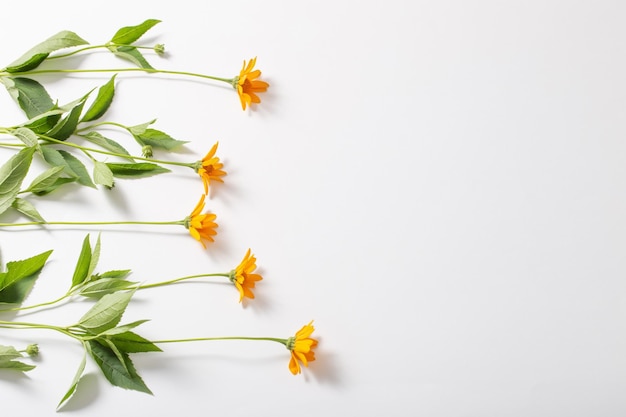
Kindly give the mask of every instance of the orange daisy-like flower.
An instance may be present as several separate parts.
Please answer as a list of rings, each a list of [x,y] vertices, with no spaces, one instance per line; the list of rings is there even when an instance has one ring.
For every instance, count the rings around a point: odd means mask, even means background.
[[[255,94],[261,92],[265,92],[270,85],[266,82],[257,80],[261,74],[261,70],[253,70],[256,63],[256,57],[247,62],[244,60],[242,68],[239,75],[235,80],[236,82],[234,86],[237,90],[243,110],[252,103],[261,103],[260,98]]]
[[[211,181],[223,182],[221,177],[226,175],[227,173],[221,169],[224,167],[219,158],[215,156],[216,151],[218,146],[218,142],[216,142],[204,158],[196,164],[196,172],[200,175],[204,185],[205,194],[208,193],[208,189]]]
[[[300,361],[305,367],[308,367],[308,363],[314,361],[315,357],[313,349],[317,346],[318,342],[317,340],[310,337],[314,330],[312,325],[313,321],[312,321],[301,328],[294,337],[288,338],[286,347],[291,351],[291,358],[289,364],[289,369],[293,375],[301,373]]]
[[[252,255],[250,249],[248,249],[243,259],[236,269],[232,270],[230,274],[230,279],[239,291],[240,297],[239,302],[241,302],[245,296],[253,300],[255,297],[251,289],[255,287],[256,282],[263,279],[261,275],[252,273],[256,270],[256,259],[254,255]]]
[[[209,213],[202,214],[205,204],[205,195],[202,195],[196,206],[190,215],[185,219],[184,224],[193,238],[200,242],[205,249],[206,247],[203,239],[212,242],[214,241],[213,237],[218,233],[214,230],[219,226],[213,221],[217,218],[215,214],[207,214]]]

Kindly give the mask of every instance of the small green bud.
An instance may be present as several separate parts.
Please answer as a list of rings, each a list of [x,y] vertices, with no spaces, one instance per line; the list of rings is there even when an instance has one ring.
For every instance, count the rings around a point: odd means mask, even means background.
[[[153,47],[154,51],[159,55],[163,55],[165,52],[165,45],[163,44],[158,44]]]
[[[29,356],[34,357],[38,355],[39,353],[39,349],[37,344],[31,344],[27,346],[26,351],[26,352]]]
[[[153,149],[151,145],[146,145],[142,147],[142,155],[146,158],[151,158],[153,155]]]

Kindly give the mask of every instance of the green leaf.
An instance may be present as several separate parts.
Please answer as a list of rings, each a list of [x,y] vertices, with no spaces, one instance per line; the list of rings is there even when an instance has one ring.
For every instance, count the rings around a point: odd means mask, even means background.
[[[97,184],[103,185],[110,188],[114,186],[114,179],[113,174],[111,170],[105,163],[98,161],[94,161],[94,170],[93,174],[94,182]]]
[[[66,151],[61,150],[56,151],[61,155],[67,166],[70,170],[77,178],[78,183],[89,187],[96,188],[89,175],[83,163],[71,154]]]
[[[102,278],[122,278],[128,275],[131,271],[130,269],[125,269],[127,270],[115,270],[107,271],[103,273],[99,274],[99,279]]]
[[[76,265],[72,279],[72,284],[71,289],[83,283],[88,277],[88,273],[92,260],[92,253],[89,234],[87,234],[83,241],[80,254]]]
[[[127,353],[122,353],[123,364],[111,349],[96,341],[88,341],[91,348],[91,354],[95,362],[99,366],[107,380],[113,385],[123,388],[142,392],[152,394],[152,393],[141,378],[137,373],[134,366]]]
[[[84,135],[80,135],[80,136],[101,147],[108,151],[129,156],[125,159],[134,160],[126,149],[117,142],[111,139],[105,137],[98,132],[93,131]]]
[[[15,137],[19,139],[27,146],[31,147],[35,147],[39,146],[39,137],[31,129],[24,127],[20,127],[16,129],[12,132]]]
[[[154,147],[163,149],[172,150],[181,146],[189,141],[184,141],[176,140],[171,137],[165,133],[161,131],[154,129],[146,129],[142,134],[132,135],[143,145],[150,145]]]
[[[30,365],[14,360],[23,356],[13,347],[9,346],[0,345],[0,369],[12,369],[22,371],[28,371],[34,369],[35,367],[34,365]]]
[[[98,334],[114,327],[118,324],[135,291],[128,291],[126,292],[118,292],[111,294],[104,295],[80,320],[78,324],[88,331],[93,334]]]
[[[58,108],[54,108],[50,110],[31,118],[26,122],[21,125],[27,128],[38,134],[43,134],[47,132],[55,126],[58,122],[62,115],[65,111]]]
[[[91,277],[96,267],[100,257],[101,249],[101,236],[102,235],[98,234],[98,237],[92,253],[87,274],[87,277]]]
[[[113,336],[128,332],[129,331],[150,320],[142,319],[144,320],[139,320],[134,322],[119,326],[113,328],[101,333],[100,335],[103,336]]]
[[[84,106],[86,97],[73,107],[68,115],[62,119],[57,122],[55,126],[46,133],[46,135],[55,139],[61,140],[65,140],[71,136],[75,132],[81,116],[82,110]]]
[[[150,29],[157,24],[161,22],[160,20],[153,19],[149,19],[138,25],[123,27],[117,31],[113,37],[110,42],[116,44],[129,45],[137,40],[142,36]]]
[[[118,47],[108,47],[114,54],[120,58],[131,62],[141,68],[149,70],[153,70],[154,68],[148,62],[145,58],[137,48],[132,46],[122,46]]]
[[[27,71],[34,69],[42,63],[48,56],[52,52],[60,49],[88,44],[89,43],[73,32],[67,31],[61,31],[32,48],[15,61],[5,68],[5,71],[12,73]]]
[[[68,178],[64,177],[60,177],[55,180],[48,188],[43,189],[39,189],[36,191],[32,191],[34,195],[42,196],[54,191],[61,186],[65,184],[71,183],[76,181],[76,177]]]
[[[156,122],[156,119],[151,120],[151,121],[137,125],[128,127],[128,131],[134,136],[137,135],[141,135],[147,130],[149,126]]]
[[[34,179],[26,190],[23,191],[35,193],[47,190],[51,186],[55,183],[55,182],[60,176],[64,169],[64,166],[56,166],[50,168],[39,175]]]
[[[79,382],[83,374],[85,368],[86,362],[87,351],[85,350],[83,354],[83,357],[80,363],[76,373],[70,386],[70,387],[57,406],[57,410],[59,409],[69,400],[76,390]]]
[[[121,351],[128,353],[151,352],[158,352],[162,351],[159,347],[152,342],[132,332],[128,331],[123,333],[112,336],[111,339]]]
[[[33,205],[28,201],[20,198],[16,198],[13,202],[12,207],[21,213],[25,215],[31,219],[38,222],[46,222],[43,218]]]
[[[18,77],[13,78],[7,77],[2,77],[2,81],[5,85],[11,96],[16,100],[20,107],[25,113],[29,119],[39,115],[52,109],[54,104],[51,98],[43,86],[38,82],[30,78]]]
[[[105,295],[128,289],[137,283],[118,278],[100,278],[95,281],[87,283],[80,291],[80,295],[90,298],[100,298]]]
[[[89,108],[81,120],[83,122],[95,120],[101,117],[107,111],[111,104],[115,93],[115,87],[114,83],[117,75],[116,73],[108,82],[99,89],[96,99]]]
[[[0,214],[7,210],[12,205],[18,194],[22,183],[28,172],[35,150],[33,147],[28,147],[21,150],[9,159],[5,164],[0,167]]]
[[[51,250],[26,259],[7,263],[7,271],[0,273],[0,302],[19,304],[25,299],[35,282],[39,273],[43,268],[52,250]]]
[[[163,173],[170,172],[170,170],[152,163],[106,163],[115,177],[124,178],[140,178],[147,177]]]

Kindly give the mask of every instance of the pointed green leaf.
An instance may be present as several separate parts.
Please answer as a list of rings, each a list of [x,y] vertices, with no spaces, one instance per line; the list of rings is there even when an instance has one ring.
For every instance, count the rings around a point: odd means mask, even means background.
[[[87,276],[89,279],[92,275],[96,267],[100,257],[101,249],[101,236],[99,233],[98,236],[96,243],[92,252],[88,270],[87,272]]]
[[[138,283],[118,278],[100,278],[95,281],[87,283],[80,291],[80,295],[90,298],[100,298],[105,295],[128,289]]]
[[[70,387],[57,406],[57,410],[61,408],[65,404],[67,400],[69,400],[76,390],[79,382],[83,374],[85,368],[87,352],[86,353],[86,349],[83,354],[83,357],[76,372]]]
[[[9,159],[5,164],[0,167],[0,214],[7,210],[12,205],[18,194],[22,183],[28,172],[35,150],[33,147],[28,147],[21,150]]]
[[[29,119],[37,116],[52,109],[54,104],[51,98],[43,86],[38,82],[30,78],[18,77],[13,78],[3,77],[2,80],[10,94],[17,102]]]
[[[99,89],[96,99],[91,105],[83,117],[81,121],[84,122],[95,120],[101,117],[107,111],[111,104],[115,93],[115,83],[116,73],[108,82]]]
[[[152,163],[106,163],[115,177],[124,178],[140,178],[147,177],[163,173],[170,172],[170,170]]]
[[[99,279],[108,278],[115,278],[117,279],[122,278],[128,275],[131,271],[130,269],[125,269],[127,270],[112,270],[99,274]]]
[[[39,144],[39,137],[31,129],[24,127],[20,127],[15,129],[12,134],[17,138],[21,140],[26,146],[33,147],[37,147]]]
[[[9,262],[7,265],[7,271],[0,274],[0,302],[3,303],[21,304],[32,288],[40,272],[52,251],[52,250],[40,254],[24,260]]]
[[[109,47],[110,50],[117,56],[122,59],[129,61],[133,63],[139,67],[148,70],[152,70],[154,69],[145,58],[137,48],[132,46],[122,46],[118,47]]]
[[[131,134],[136,135],[142,135],[148,128],[148,127],[156,122],[156,119],[151,120],[151,121],[137,125],[129,127],[128,126],[128,130]]]
[[[65,140],[71,136],[76,130],[85,102],[84,98],[74,107],[72,109],[69,114],[57,122],[55,126],[46,133],[46,135],[55,139],[61,140]]]
[[[142,36],[150,29],[162,21],[155,19],[148,19],[138,25],[123,27],[117,31],[110,41],[115,44],[129,45],[137,40]]]
[[[0,345],[0,369],[12,369],[22,371],[28,371],[34,369],[35,367],[34,365],[30,365],[14,360],[23,356],[13,347],[9,346]]]
[[[124,325],[118,326],[101,333],[100,335],[103,336],[113,336],[121,334],[128,332],[134,328],[150,320],[143,319],[145,320],[140,320]]]
[[[97,184],[103,185],[110,188],[114,186],[114,179],[113,174],[110,168],[104,163],[100,161],[94,161],[94,170],[93,174],[94,182]]]
[[[62,157],[65,163],[74,174],[77,178],[78,183],[89,187],[96,188],[96,187],[92,181],[87,170],[82,162],[71,154],[66,151],[60,150],[56,152],[58,152]]]
[[[88,277],[88,273],[91,263],[92,253],[89,234],[87,234],[83,241],[80,254],[76,265],[72,279],[72,284],[71,289],[83,283]]]
[[[96,341],[90,341],[91,354],[95,362],[99,366],[107,380],[113,385],[123,388],[142,392],[152,394],[152,393],[141,378],[137,373],[130,358],[127,353],[122,353],[123,363],[121,362],[112,350]]]
[[[80,135],[80,136],[101,147],[111,152],[128,156],[126,159],[133,161],[133,159],[128,151],[122,146],[117,142],[111,139],[105,137],[98,132],[93,131],[84,135]]]
[[[32,181],[28,188],[23,191],[36,193],[48,189],[52,185],[53,185],[57,178],[59,178],[64,168],[63,166],[56,166],[50,168],[39,175]]]
[[[189,141],[184,141],[176,140],[171,137],[165,133],[161,131],[154,129],[146,129],[143,133],[133,136],[143,145],[150,145],[154,147],[168,150],[172,150],[177,148],[183,145]]]
[[[38,66],[47,58],[50,53],[60,49],[88,44],[88,42],[81,38],[76,33],[69,31],[61,31],[32,48],[15,61],[5,68],[5,71],[12,73],[27,71],[34,69]]]
[[[76,181],[76,177],[69,178],[63,177],[59,177],[51,184],[46,188],[39,189],[35,191],[31,191],[32,193],[36,195],[41,196],[45,195],[54,191],[61,186],[65,184],[71,183]]]
[[[162,351],[159,347],[152,342],[130,331],[128,331],[123,333],[112,336],[111,339],[121,351],[128,353],[151,352],[158,352]]]
[[[102,297],[80,320],[78,324],[88,331],[93,334],[98,334],[114,327],[118,324],[135,291],[129,291],[127,292],[117,292],[112,294],[108,294]]]
[[[41,222],[46,222],[43,218],[33,205],[29,201],[20,198],[16,198],[13,202],[12,207],[29,218],[34,221]]]

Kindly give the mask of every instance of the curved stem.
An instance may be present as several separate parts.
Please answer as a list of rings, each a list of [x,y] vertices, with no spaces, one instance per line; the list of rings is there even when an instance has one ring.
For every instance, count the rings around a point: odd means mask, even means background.
[[[170,280],[166,281],[159,282],[151,284],[140,285],[134,288],[139,289],[145,289],[154,288],[171,284],[179,282],[196,278],[207,277],[213,277],[217,276],[224,277],[228,277],[231,275],[228,273],[214,273],[210,274],[204,274],[192,275]]]
[[[85,47],[66,53],[47,57],[46,59],[50,60],[55,59],[68,57],[85,51],[102,48],[106,48],[109,46],[115,46],[113,47],[122,46],[126,46],[128,45],[114,44],[113,43],[108,45],[94,45]],[[149,49],[153,51],[154,47],[133,45],[134,48],[139,49]]]
[[[177,221],[46,221],[42,222],[40,221],[17,223],[0,223],[0,227],[24,226],[43,225],[71,225],[75,226],[96,225],[184,225],[185,221],[183,220],[179,220]]]
[[[226,78],[191,72],[158,69],[138,68],[102,68],[100,69],[62,69],[34,70],[15,73],[0,73],[0,76],[17,76],[61,73],[108,73],[115,72],[119,73],[126,72],[140,72],[187,76],[220,81],[233,85],[234,78]]]
[[[14,322],[0,321],[0,328],[13,329],[43,329],[56,331],[78,340],[81,340],[80,336],[74,334],[65,328],[60,327],[56,326],[43,324],[23,322]]]
[[[261,341],[271,341],[275,342],[280,343],[286,346],[287,342],[287,339],[274,338],[268,337],[256,337],[234,336],[229,336],[225,337],[204,337],[196,338],[176,339],[164,340],[152,341],[153,343],[158,344],[168,343],[191,342],[207,341],[226,340],[238,340]]]
[[[16,307],[5,309],[0,309],[0,312],[23,311],[38,308],[47,306],[52,305],[58,303],[63,300],[70,297],[73,294],[69,293],[68,293],[64,295],[63,296],[51,301],[37,304],[24,307]]]

